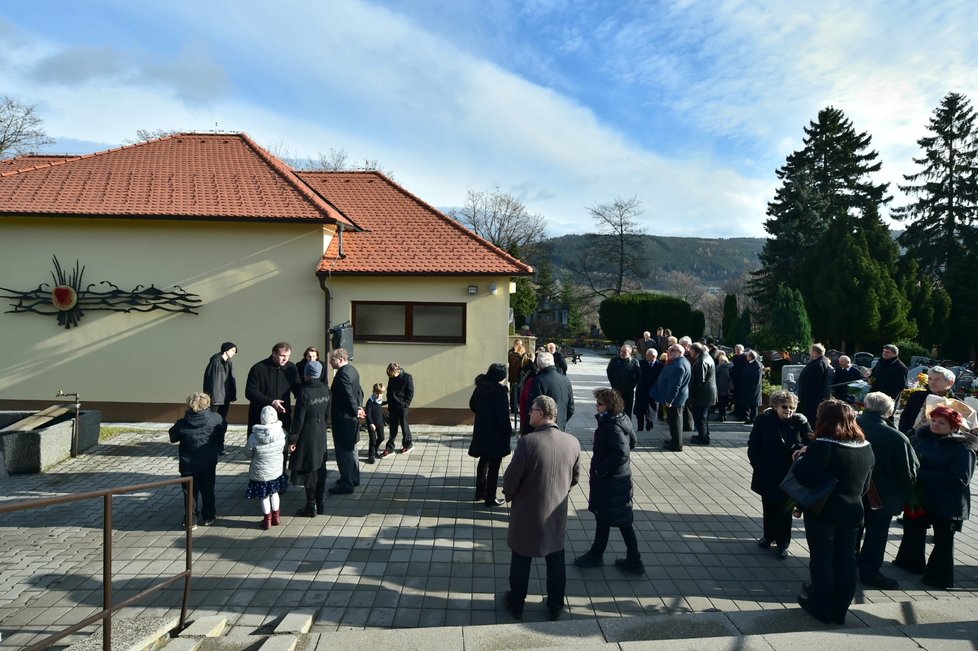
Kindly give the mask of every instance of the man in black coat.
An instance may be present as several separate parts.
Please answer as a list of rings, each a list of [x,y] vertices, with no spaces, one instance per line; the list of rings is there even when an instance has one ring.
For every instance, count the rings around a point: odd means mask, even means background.
[[[383,456],[388,456],[393,453],[398,430],[402,431],[402,446],[400,451],[403,455],[410,453],[414,446],[408,420],[409,408],[413,400],[415,391],[413,377],[400,367],[398,363],[392,362],[387,366],[388,384],[387,390],[388,396],[388,410],[390,418],[390,433]]]
[[[898,402],[901,393],[906,387],[908,372],[906,365],[899,358],[899,348],[893,344],[886,344],[882,350],[882,357],[872,369],[870,382],[874,391],[881,391]]]
[[[211,411],[219,414],[226,425],[227,417],[230,405],[237,399],[237,389],[232,360],[237,351],[236,345],[232,342],[224,342],[221,346],[219,353],[212,355],[204,372],[203,385],[203,392],[211,396]],[[223,437],[220,446],[220,455],[226,454]]]
[[[624,405],[624,413],[629,419],[632,415],[633,411],[635,388],[639,381],[641,373],[639,362],[632,357],[632,345],[625,344],[620,347],[618,356],[610,360],[606,370],[607,377],[612,388],[616,390],[621,394]]]
[[[830,362],[825,356],[825,349],[822,344],[816,343],[810,348],[811,360],[805,367],[799,375],[797,384],[799,404],[798,402],[798,411],[805,415],[810,423],[816,423],[817,408],[822,401],[830,397],[834,374]]]
[[[856,366],[852,365],[851,360],[848,356],[842,355],[839,359],[839,368],[834,371],[832,396],[843,401],[850,402],[848,394],[848,383],[864,379],[863,373]]]
[[[356,449],[359,433],[360,420],[365,419],[365,413],[362,407],[364,397],[358,372],[349,362],[349,357],[346,349],[336,348],[329,355],[329,364],[335,371],[330,389],[331,397],[330,409],[332,422],[331,426],[336,460],[340,476],[335,485],[327,491],[332,494],[351,494],[360,483],[359,463]]]
[[[574,414],[574,402],[572,386],[570,380],[556,369],[552,355],[547,352],[537,353],[536,364],[538,371],[530,391],[529,402],[542,395],[548,396],[556,402],[558,411],[556,423],[559,430],[566,431],[567,422]]]
[[[291,397],[300,385],[295,365],[289,361],[292,349],[291,345],[285,342],[278,342],[273,348],[269,357],[253,365],[249,372],[246,383],[246,397],[250,402],[249,408],[248,429],[249,435],[253,425],[260,423],[260,414],[263,407],[271,405],[278,412],[284,429],[289,430],[291,426],[292,406]]]
[[[566,375],[568,368],[567,362],[562,353],[558,351],[555,343],[551,342],[546,344],[546,350],[553,355],[554,361],[554,365],[561,374]]]
[[[715,364],[706,347],[700,343],[693,343],[690,348],[690,355],[692,359],[689,402],[691,406],[695,430],[697,434],[690,438],[690,442],[697,445],[710,445],[710,434],[708,418],[710,408],[717,402],[717,388],[715,380]]]
[[[746,418],[746,411],[738,396],[742,393],[738,389],[741,379],[741,375],[747,363],[745,348],[742,344],[736,344],[733,350],[733,354],[731,360],[732,367],[730,371],[730,376],[732,387],[732,395],[734,396],[733,415],[735,420]]]

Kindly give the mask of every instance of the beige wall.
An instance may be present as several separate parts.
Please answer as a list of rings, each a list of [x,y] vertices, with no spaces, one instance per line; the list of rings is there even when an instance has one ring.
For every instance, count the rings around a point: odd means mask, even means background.
[[[351,301],[408,301],[455,302],[466,303],[466,344],[386,343],[356,343],[354,365],[358,368],[365,393],[376,382],[386,382],[386,365],[395,360],[414,377],[416,390],[415,408],[460,410],[459,418],[469,417],[468,404],[477,374],[484,373],[491,362],[505,363],[508,344],[509,278],[505,276],[493,277],[385,277],[337,276],[326,280],[331,293],[331,321],[335,324],[352,319]],[[472,295],[467,293],[467,285],[476,285],[479,293]],[[491,283],[497,284],[497,293],[493,296],[488,289]]]
[[[325,296],[314,273],[325,243],[322,225],[208,223],[82,219],[28,219],[4,217],[0,221],[0,287],[24,291],[52,281],[52,255],[56,255],[65,270],[73,269],[77,258],[85,268],[83,284],[110,281],[124,290],[153,283],[160,289],[178,285],[204,299],[198,314],[86,312],[78,326],[68,330],[58,325],[55,316],[0,313],[0,400],[51,400],[58,389],[80,393],[83,404],[95,402],[180,403],[190,392],[200,390],[204,366],[223,340],[232,340],[240,347],[235,362],[240,404],[244,402],[244,381],[250,365],[267,356],[274,342],[285,339],[300,349],[308,345],[324,346]],[[0,301],[4,312],[11,301]]]
[[[141,284],[167,288],[178,285],[204,299],[198,314],[87,312],[70,331],[58,325],[54,315],[0,313],[0,401],[6,409],[18,404],[51,404],[58,389],[80,393],[83,404],[114,403],[119,419],[168,418],[181,410],[161,407],[179,405],[190,392],[200,390],[204,366],[223,340],[236,342],[240,354],[234,359],[239,385],[239,406],[245,404],[244,385],[249,366],[267,356],[273,343],[283,339],[294,345],[293,362],[309,344],[327,350],[325,295],[314,272],[331,232],[320,225],[210,223],[84,219],[32,219],[0,218],[0,286],[23,292],[52,281],[54,254],[68,272],[78,259],[85,268],[83,284],[107,280],[128,291]],[[462,302],[467,303],[466,345],[357,343],[354,360],[367,393],[374,382],[386,381],[386,364],[396,360],[414,376],[416,385],[415,408],[438,416],[439,421],[466,419],[474,377],[495,361],[504,362],[507,349],[509,277],[385,277],[343,276],[328,278],[332,324],[351,319],[351,300]],[[478,285],[478,294],[468,295],[467,285]],[[121,403],[136,403],[141,407],[122,409]],[[10,300],[2,300],[0,312],[9,309]],[[497,294],[489,293],[489,284],[497,284]]]

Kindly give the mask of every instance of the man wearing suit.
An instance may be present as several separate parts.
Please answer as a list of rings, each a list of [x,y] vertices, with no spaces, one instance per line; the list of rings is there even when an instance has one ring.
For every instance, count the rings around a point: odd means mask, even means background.
[[[331,403],[332,436],[337,464],[340,476],[335,485],[328,492],[332,494],[351,494],[360,482],[359,464],[356,447],[358,439],[360,421],[366,417],[362,406],[364,397],[358,372],[349,362],[349,355],[345,349],[337,348],[330,352],[329,363],[335,372],[330,389]]]
[[[717,389],[715,379],[715,364],[706,347],[700,343],[693,343],[690,348],[690,355],[692,359],[689,403],[691,404],[694,424],[697,434],[690,439],[691,443],[698,445],[710,445],[709,410],[717,402]]]
[[[681,423],[683,408],[689,396],[689,385],[691,377],[691,366],[684,356],[685,349],[680,344],[673,344],[667,351],[668,361],[660,374],[651,396],[666,408],[667,423],[669,427],[671,439],[662,446],[666,449],[672,451],[681,452],[683,448],[682,431]]]
[[[833,382],[834,372],[829,361],[825,356],[825,348],[821,343],[816,343],[810,348],[811,360],[806,365],[798,377],[797,389],[798,401],[798,411],[805,415],[810,423],[815,423],[819,404],[831,396],[831,386]]]

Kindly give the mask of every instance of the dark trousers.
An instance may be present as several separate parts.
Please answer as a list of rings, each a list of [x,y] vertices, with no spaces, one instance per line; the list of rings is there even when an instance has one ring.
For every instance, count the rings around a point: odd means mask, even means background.
[[[781,548],[786,548],[790,545],[792,528],[792,511],[787,508],[788,503],[783,499],[769,499],[762,497],[763,531],[763,537]]]
[[[726,422],[727,410],[730,403],[730,395],[718,395],[717,409],[718,415],[720,422]]]
[[[637,422],[637,431],[652,431],[654,427],[654,423],[656,415],[657,407],[656,402],[646,397],[645,399],[636,399],[635,411]]]
[[[758,406],[755,404],[747,404],[742,407],[745,420],[752,422],[754,421],[757,415]]]
[[[351,491],[360,484],[360,478],[359,461],[356,448],[355,439],[352,445],[346,442],[340,440],[334,435],[333,439],[334,445],[334,453],[338,469],[340,476],[336,483],[336,488]]]
[[[230,404],[225,404],[221,405],[212,405],[210,409],[211,411],[220,415],[223,423],[227,424],[227,417],[229,410]],[[220,435],[220,449],[223,453],[225,446],[225,437],[226,431]]]
[[[193,473],[193,493],[191,509],[195,514],[199,513],[203,520],[213,520],[216,516],[215,490],[216,476],[216,466]],[[182,484],[185,501],[188,495],[187,484]],[[186,473],[180,476],[188,476]]]
[[[839,623],[843,623],[856,589],[856,554],[855,550],[857,527],[844,527],[831,524],[819,516],[806,512],[804,518],[805,528],[810,554],[809,568],[811,580],[809,599],[812,611],[818,616]]]
[[[710,439],[709,418],[709,406],[691,406],[694,427],[698,435],[708,443]]]
[[[674,405],[666,408],[666,420],[669,428],[672,446],[681,451],[683,446],[682,429],[683,406]]]
[[[476,499],[483,499],[487,501],[495,500],[498,484],[498,475],[502,459],[498,457],[492,458],[485,456],[481,456],[478,461],[476,477]]]
[[[683,432],[689,432],[693,431],[693,413],[691,404],[687,401],[684,405],[682,409],[683,414],[682,429]]]
[[[889,512],[882,509],[873,510],[866,508],[864,516],[864,526],[862,532],[860,548],[857,559],[857,565],[860,577],[864,579],[872,578],[878,574],[882,566],[887,539],[892,516]]]
[[[383,423],[375,425],[376,429],[372,430],[368,429],[369,447],[368,454],[368,458],[374,458],[376,453],[384,441],[384,432]]]
[[[917,519],[904,518],[904,535],[894,564],[913,572],[922,572],[924,581],[945,588],[954,587],[954,535],[959,529],[960,523],[949,519],[925,516]],[[931,525],[934,529],[933,539],[934,545],[925,566],[925,547],[927,530]]]
[[[547,588],[547,607],[551,610],[559,610],[563,608],[566,585],[566,568],[563,548],[546,556],[547,576],[546,584]],[[527,595],[532,557],[524,556],[512,551],[509,578],[511,602],[517,610],[522,611]]]
[[[596,520],[595,536],[591,548],[591,552],[595,555],[599,556],[603,554],[606,549],[608,544],[611,525]],[[636,535],[632,524],[618,526],[626,546],[626,557],[630,560],[639,560],[641,555],[638,550]]]
[[[627,387],[618,386],[613,388],[618,391],[622,397],[624,406],[623,412],[629,417],[633,416],[633,412],[635,397],[635,386]]]
[[[389,408],[390,424],[390,436],[387,442],[386,449],[394,451],[395,442],[399,429],[402,431],[402,447],[410,447],[412,444],[412,438],[408,422],[408,408],[402,409]]]

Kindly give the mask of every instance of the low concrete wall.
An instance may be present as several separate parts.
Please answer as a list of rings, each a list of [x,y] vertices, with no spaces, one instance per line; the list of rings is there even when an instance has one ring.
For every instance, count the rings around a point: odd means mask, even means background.
[[[71,413],[38,430],[0,434],[0,472],[7,474],[35,473],[40,472],[70,458],[73,417]],[[80,414],[79,440],[78,450],[80,454],[98,443],[101,418],[101,412],[94,410],[82,410]],[[29,416],[36,412],[9,412],[0,412],[0,429]]]

